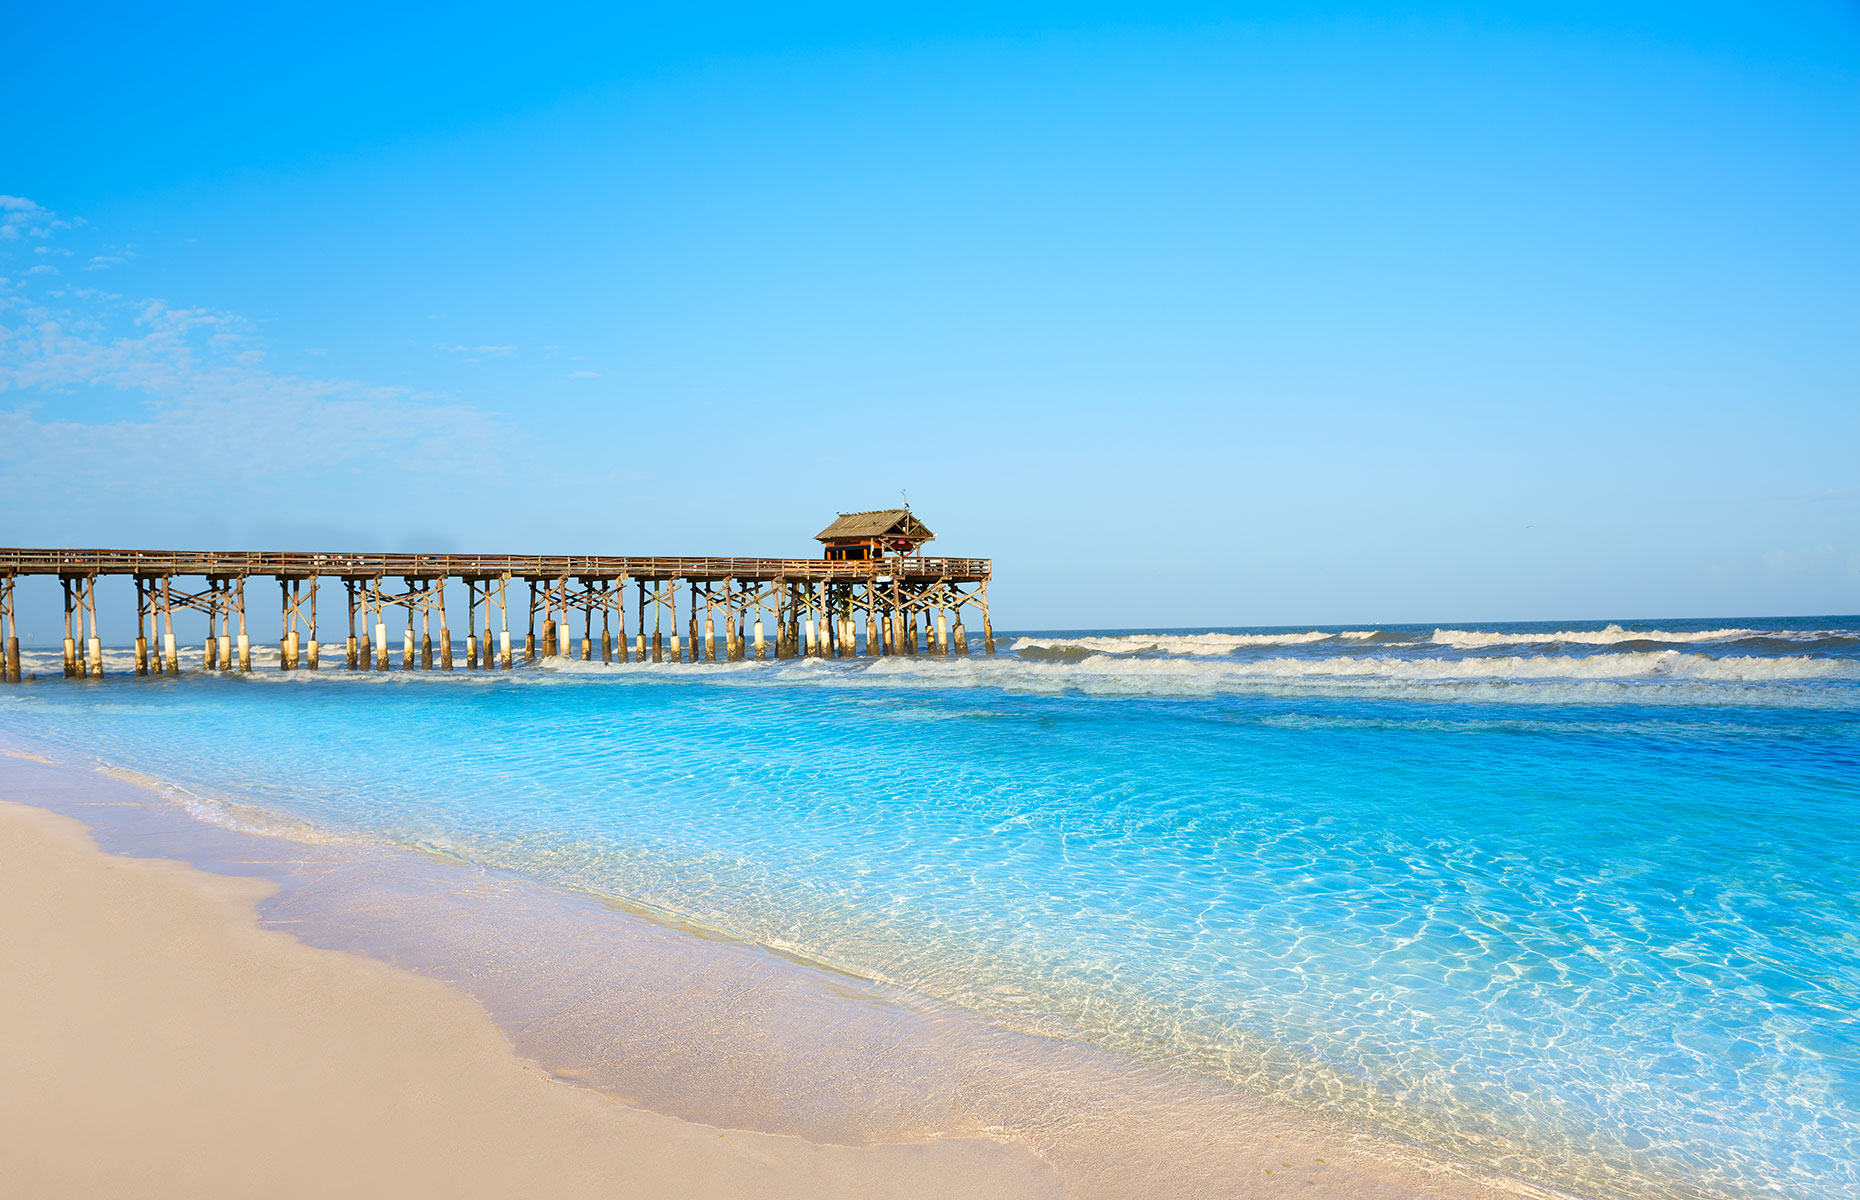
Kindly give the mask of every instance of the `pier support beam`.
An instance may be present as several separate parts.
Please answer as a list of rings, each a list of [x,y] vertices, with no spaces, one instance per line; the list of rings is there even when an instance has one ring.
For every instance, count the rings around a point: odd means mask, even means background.
[[[451,672],[454,668],[452,640],[450,634],[444,596],[447,579],[443,576],[435,581],[434,591],[436,610],[438,614],[440,631],[440,670]]]
[[[495,603],[498,615],[497,643],[499,664],[503,670],[510,670],[513,666],[510,636],[508,626],[508,586],[511,578],[507,572],[492,580],[487,591],[487,600]],[[486,645],[488,654],[492,634],[489,608],[486,610]]]
[[[536,618],[538,600],[537,580],[527,580],[530,593],[528,631],[525,642],[525,651],[526,663],[535,663],[537,656]]]
[[[310,587],[308,626],[307,667],[314,672],[319,666],[318,658],[319,654],[317,615],[317,592],[320,581],[314,576],[309,579]]]
[[[178,649],[173,626],[173,598],[172,577],[164,576],[161,581],[160,615],[163,659],[167,674],[177,678],[180,673]]]
[[[386,628],[380,593],[380,577],[370,580],[369,603],[371,609],[374,649],[374,669],[379,672],[386,672],[390,670],[390,662]]]
[[[344,584],[347,592],[348,630],[346,645],[346,669],[353,671],[359,669],[359,649],[357,633],[357,591],[358,579],[344,578]]]
[[[65,598],[65,677],[102,678],[102,660],[101,643],[97,633],[95,610],[95,575],[60,576]],[[88,617],[89,631],[87,636],[85,624]]]
[[[138,575],[134,580],[136,595],[137,629],[134,651],[134,671],[137,676],[142,677],[149,675],[149,642],[146,635],[150,621],[149,581]]]
[[[245,602],[245,576],[240,576],[235,581],[232,594],[236,608],[238,629],[237,640],[239,669],[241,673],[250,673],[252,669],[251,649],[246,621]]]
[[[72,580],[61,576],[61,585],[63,590],[64,606],[63,669],[65,678],[76,678],[79,673],[76,641],[73,628],[73,605]]]
[[[507,632],[501,642],[494,626],[493,608],[498,609],[498,623],[507,621],[505,596],[506,582],[502,580],[486,579],[480,581],[480,595],[483,605],[483,619],[480,634],[480,660],[484,670],[498,669],[500,665],[509,666],[506,655],[500,653],[500,647],[507,647]]]
[[[468,577],[466,581],[468,601],[467,610],[467,635],[465,641],[466,670],[478,670],[477,610],[479,581]]]
[[[21,683],[21,669],[14,594],[15,576],[11,574],[0,575],[0,675],[9,683]]]

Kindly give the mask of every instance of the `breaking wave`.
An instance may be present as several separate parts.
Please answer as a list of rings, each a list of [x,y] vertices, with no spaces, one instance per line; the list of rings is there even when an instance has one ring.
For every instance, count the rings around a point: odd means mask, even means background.
[[[1762,657],[1751,655],[1714,656],[1671,650],[1609,652],[1583,656],[1552,655],[1437,658],[1371,657],[1352,655],[1307,658],[1286,656],[1261,659],[1214,662],[1164,658],[1128,659],[1097,655],[1079,661],[1062,663],[1001,659],[992,664],[1003,672],[1013,667],[1074,675],[1295,679],[1482,680],[1645,680],[1674,679],[1733,682],[1805,680],[1860,680],[1860,661],[1802,656]],[[971,665],[985,673],[991,664],[986,660],[880,659],[869,663],[869,673],[914,672],[920,664],[957,668]]]
[[[1503,632],[1451,629],[1435,629],[1431,639],[1434,643],[1459,648],[1476,648],[1489,646],[1551,644],[1598,645],[1614,645],[1623,643],[1688,644],[1731,642],[1760,636],[1787,637],[1784,633],[1761,634],[1756,629],[1728,628],[1698,631],[1632,630],[1612,624],[1600,630],[1567,630],[1548,632]]]
[[[1154,654],[1182,656],[1225,656],[1243,648],[1304,645],[1327,641],[1370,641],[1381,636],[1379,631],[1350,631],[1339,633],[1315,631],[1267,633],[1140,634],[1068,637],[1030,636],[1018,638],[1011,649],[1023,657],[1039,651],[1082,651],[1092,654],[1127,655]]]
[[[690,664],[600,663],[554,658],[507,673],[402,671],[396,655],[392,672],[349,672],[327,658],[322,671],[277,671],[276,650],[255,645],[253,675],[205,674],[227,685],[545,686],[597,679],[655,685],[707,681],[743,686],[807,685],[902,688],[981,688],[1023,693],[1189,698],[1222,694],[1356,694],[1427,700],[1499,700],[1538,704],[1633,702],[1673,704],[1720,703],[1860,708],[1860,637],[1851,630],[1775,630],[1633,631],[1613,625],[1601,630],[1533,633],[1437,629],[1382,630],[1018,636],[997,656],[922,656]],[[23,655],[28,674],[51,680],[60,674],[59,652],[34,649]],[[107,679],[133,682],[133,654],[114,648],[105,652]],[[201,677],[201,651],[182,648],[183,676]],[[1527,644],[1543,647],[1540,653],[1502,651]]]

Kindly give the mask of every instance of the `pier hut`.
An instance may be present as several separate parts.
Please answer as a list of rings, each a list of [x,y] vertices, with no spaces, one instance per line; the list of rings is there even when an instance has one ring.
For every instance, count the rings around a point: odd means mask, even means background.
[[[823,544],[825,560],[854,562],[878,559],[891,555],[920,555],[922,546],[936,536],[907,508],[840,513],[836,520],[815,536]]]

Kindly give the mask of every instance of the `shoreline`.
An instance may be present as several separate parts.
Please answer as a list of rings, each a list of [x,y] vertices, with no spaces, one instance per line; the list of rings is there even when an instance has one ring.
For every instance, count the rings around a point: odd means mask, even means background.
[[[666,956],[669,962],[635,963],[634,989],[661,972],[688,996],[707,997],[701,975],[723,973],[711,987],[769,991],[755,1019],[780,1025],[773,1033],[711,1011],[699,1025],[658,1025],[646,1034],[673,1063],[655,1079],[637,1061],[578,1063],[574,1038],[549,1027],[552,1014],[515,1004],[509,996],[488,995],[483,980],[460,979],[443,965],[444,957],[408,955],[392,936],[371,940],[352,929],[345,959],[409,977],[418,975],[474,1009],[512,1054],[547,1065],[529,1068],[565,1090],[622,1101],[628,1108],[685,1127],[753,1131],[745,1136],[791,1138],[806,1146],[858,1153],[900,1147],[967,1146],[953,1170],[1002,1170],[1004,1181],[987,1185],[988,1194],[1138,1195],[1143,1194],[1269,1195],[1295,1180],[1307,1194],[1413,1196],[1556,1195],[1520,1181],[1492,1177],[1467,1164],[1445,1163],[1429,1152],[1341,1126],[1329,1129],[1300,1115],[1275,1111],[1256,1098],[1177,1089],[1164,1098],[1154,1077],[1119,1076],[1104,1054],[1081,1047],[1041,1047],[1060,1056],[1043,1065],[1069,1094],[1052,1102],[1079,1112],[1046,1115],[1046,1127],[976,1119],[993,1110],[966,1091],[1007,1086],[1011,1080],[975,1078],[1011,1074],[1025,1060],[988,1061],[1006,1042],[970,1046],[976,1032],[947,1014],[891,1013],[847,1041],[843,1026],[850,1013],[865,1015],[891,998],[861,981],[837,980],[820,995],[822,968],[787,962],[789,976],[771,975],[762,959],[774,953],[705,938],[700,931],[660,929],[658,941],[632,941],[622,948],[629,953]],[[158,859],[193,859],[208,870],[176,866],[208,880],[227,879],[217,869],[269,879],[268,884],[232,879],[236,886],[262,889],[246,901],[246,922],[296,935],[292,943],[309,955],[333,942],[311,933],[328,915],[305,903],[312,893],[340,891],[346,881],[331,879],[332,860],[343,857],[287,841],[288,853],[267,864],[263,843],[284,841],[279,834],[229,831],[186,813],[170,799],[151,800],[145,787],[87,767],[31,764],[15,750],[0,758],[6,796],[18,800],[22,775],[63,775],[66,794],[59,803],[42,794],[26,802],[78,817],[106,852]],[[708,1035],[725,1058],[778,1059],[761,1067],[774,1075],[812,1070],[819,1075],[784,1093],[750,1069],[706,1077],[698,1058],[715,1059],[699,1043]],[[1126,1121],[1120,1090],[1133,1100],[1140,1130],[1112,1137],[1135,1161],[1120,1168],[1081,1151],[1082,1144]],[[949,1094],[935,1094],[928,1112],[895,1094],[904,1074],[945,1070],[956,1081]],[[798,1096],[814,1104],[824,1080],[858,1085],[852,1095],[818,1112],[778,1111]],[[862,1137],[846,1138],[845,1106],[885,1111],[890,1122]],[[166,810],[167,830],[134,832],[122,822],[128,807]],[[922,1187],[922,1171],[945,1169],[939,1164],[910,1164],[900,1169],[916,1194],[966,1194],[968,1185],[949,1191]],[[1065,1192],[1016,1191],[1027,1186],[1025,1163],[1043,1161],[1039,1183],[1065,1184]],[[485,874],[448,862],[434,864],[440,875],[466,870],[477,880]],[[847,1077],[848,1062],[883,1078]],[[647,1027],[665,1014],[629,1011]],[[695,956],[688,945],[667,956],[668,945],[699,942]],[[113,786],[140,792],[143,796],[107,795]],[[550,1002],[573,1007],[576,998],[561,993]],[[613,923],[625,914],[598,911],[592,914]],[[745,1092],[721,1103],[725,1086]],[[1183,1152],[1206,1161],[1176,1164]],[[93,818],[117,828],[105,837]],[[1209,1134],[1228,1144],[1206,1148]],[[1157,1107],[1184,1101],[1179,1113]],[[832,1194],[810,1182],[809,1194]],[[861,1194],[886,1194],[866,1183]],[[278,870],[288,858],[297,874]],[[175,817],[196,830],[175,829]],[[267,905],[262,922],[254,905]],[[1180,1128],[1164,1127],[1179,1115]]]
[[[786,1136],[714,1129],[624,1105],[557,1081],[518,1053],[471,999],[443,985],[362,957],[314,948],[259,925],[256,909],[272,886],[164,861],[108,855],[73,817],[0,800],[0,927],[14,984],[0,988],[0,1048],[10,1083],[0,1094],[0,1125],[11,1183],[36,1196],[321,1196],[344,1190],[408,1196],[600,1195],[749,1194],[778,1196],[1065,1195],[1047,1168],[1019,1147],[976,1139],[861,1148],[825,1146]]]

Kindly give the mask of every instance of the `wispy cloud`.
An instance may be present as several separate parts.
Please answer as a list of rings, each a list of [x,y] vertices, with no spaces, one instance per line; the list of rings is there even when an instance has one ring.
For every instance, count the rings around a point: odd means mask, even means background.
[[[579,370],[570,373],[569,377],[577,379],[591,379],[600,377],[600,372],[590,370]]]
[[[0,505],[48,505],[56,495],[83,492],[98,500],[126,503],[139,495],[209,494],[239,480],[278,476],[278,467],[361,472],[390,463],[396,472],[493,473],[509,433],[494,416],[438,394],[350,379],[320,378],[273,368],[252,324],[236,314],[67,284],[44,264],[16,273],[6,259],[17,252],[0,243],[0,495]],[[54,237],[80,226],[20,197],[0,197],[0,234],[24,255],[22,240]],[[104,247],[87,262],[104,266],[123,251]],[[93,403],[100,392],[129,400],[126,415],[120,399],[106,406]],[[159,471],[125,470],[137,463],[162,465]],[[84,419],[85,411],[106,411],[108,418]]]
[[[121,263],[136,255],[132,248],[124,247],[122,248],[113,248],[111,253],[93,254],[86,263],[83,269],[88,270],[97,270]]]
[[[71,228],[83,222],[60,219],[49,210],[26,198],[0,194],[0,240],[13,240],[23,238],[46,238],[60,230]]]

